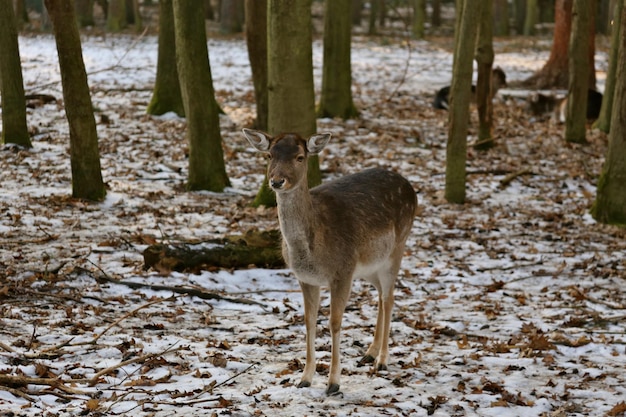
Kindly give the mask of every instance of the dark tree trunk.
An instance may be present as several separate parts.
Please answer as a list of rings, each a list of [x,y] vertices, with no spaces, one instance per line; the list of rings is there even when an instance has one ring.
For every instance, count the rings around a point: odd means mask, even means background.
[[[471,0],[457,0],[457,6],[462,12],[457,14],[457,25],[459,29],[456,40],[452,82],[450,92],[451,101],[450,106],[448,136],[446,150],[446,166],[445,197],[449,202],[461,204],[465,202],[466,185],[467,136],[469,120],[469,108],[471,89],[472,67],[478,24],[482,12],[480,2],[476,3]]]
[[[619,225],[626,228],[626,194],[625,190],[626,178],[626,124],[626,8],[622,8],[619,48],[619,57],[617,67],[617,79],[609,139],[609,145],[603,169],[598,182],[597,195],[592,210],[593,217],[599,222]]]
[[[574,0],[573,13],[573,29],[569,49],[569,80],[564,139],[569,142],[580,143],[587,143],[586,136],[586,126],[589,68],[588,46],[593,24],[595,6],[595,0]]]
[[[198,11],[197,3],[184,0],[174,0],[173,4],[175,27],[177,66],[187,121],[187,136],[189,147],[189,174],[187,186],[189,190],[207,190],[221,192],[229,183],[225,168],[219,122],[219,108],[215,99],[207,48],[204,15],[202,10]]]
[[[252,74],[255,95],[256,109],[256,115],[255,128],[259,130],[268,131],[268,126],[267,122],[268,114],[268,100],[267,81],[268,77],[267,58],[267,0],[246,0],[245,5],[245,26],[247,47]]]
[[[73,3],[73,0],[44,0],[53,26],[57,47],[62,83],[66,115],[69,123],[70,133],[70,153],[72,173],[72,188],[74,197],[96,201],[102,200],[107,193],[102,179],[96,127],[85,68],[83,60],[80,40]]]
[[[32,146],[27,126],[26,115],[26,105],[18,42],[16,22],[11,0],[0,0],[0,57],[0,84],[2,112],[2,143],[11,143],[29,148]]]
[[[172,0],[159,0],[159,28],[157,68],[155,84],[152,98],[147,108],[147,114],[160,115],[172,111],[181,116],[185,115],[176,62],[175,32],[173,11],[172,6]]]
[[[319,108],[317,114],[321,117],[337,117],[348,119],[357,116],[358,112],[352,100],[351,55],[351,35],[350,12],[351,0],[326,0],[325,4],[324,23],[323,66],[322,88]]]

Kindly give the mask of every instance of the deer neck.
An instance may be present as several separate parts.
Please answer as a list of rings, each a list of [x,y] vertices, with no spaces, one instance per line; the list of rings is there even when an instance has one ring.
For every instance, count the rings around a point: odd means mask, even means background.
[[[298,248],[303,249],[308,248],[308,243],[313,233],[316,228],[316,224],[311,196],[306,186],[302,186],[287,193],[280,193],[276,195],[277,200],[278,214],[280,226],[283,237],[290,249],[294,249]]]

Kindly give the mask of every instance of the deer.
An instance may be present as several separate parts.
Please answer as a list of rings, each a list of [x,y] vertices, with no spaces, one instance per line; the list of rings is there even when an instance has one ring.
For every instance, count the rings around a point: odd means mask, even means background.
[[[340,394],[340,334],[344,312],[350,297],[354,278],[362,278],[374,285],[378,293],[378,311],[373,341],[358,365],[373,364],[376,372],[386,370],[389,356],[389,342],[395,284],[405,250],[406,241],[411,231],[417,207],[417,195],[411,183],[398,173],[380,168],[372,168],[336,179],[310,189],[307,182],[307,157],[319,154],[332,137],[330,133],[314,134],[306,140],[296,133],[285,133],[272,136],[259,130],[243,129],[243,135],[254,149],[269,156],[267,180],[276,197],[279,224],[282,236],[282,252],[284,259],[298,281],[303,296],[306,352],[306,361],[298,388],[310,387],[316,369],[315,356],[315,342],[321,285],[330,289],[330,308],[329,325],[331,337],[331,356],[326,395]]]

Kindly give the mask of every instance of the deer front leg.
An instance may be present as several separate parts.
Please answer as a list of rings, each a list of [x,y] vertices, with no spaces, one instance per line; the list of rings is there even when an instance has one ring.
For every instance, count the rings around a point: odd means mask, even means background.
[[[329,395],[339,392],[340,384],[341,367],[340,358],[340,338],[343,315],[350,295],[351,287],[351,278],[345,281],[333,282],[331,285],[331,291],[330,314],[329,324],[331,335],[331,360],[328,383],[326,393]]]
[[[298,386],[300,388],[310,386],[316,369],[315,356],[315,344],[317,317],[320,299],[320,287],[314,286],[300,282],[301,289],[303,294],[304,304],[304,315],[306,330],[306,361],[305,366],[301,380]]]

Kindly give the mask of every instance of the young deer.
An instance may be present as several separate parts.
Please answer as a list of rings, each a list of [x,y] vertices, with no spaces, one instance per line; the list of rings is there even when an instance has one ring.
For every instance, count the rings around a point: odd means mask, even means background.
[[[388,357],[388,343],[394,298],[393,291],[408,236],[411,230],[417,204],[416,193],[407,179],[393,172],[376,168],[340,178],[309,190],[307,183],[307,156],[319,153],[330,140],[330,133],[313,135],[307,141],[296,134],[283,134],[273,137],[263,132],[243,128],[244,135],[254,148],[269,155],[268,178],[270,186],[276,193],[280,227],[283,237],[283,257],[297,278],[303,293],[306,330],[306,363],[299,387],[310,387],[315,369],[315,342],[317,318],[320,299],[320,285],[329,286],[331,295],[329,327],[331,332],[331,361],[326,394],[338,393],[341,370],[340,361],[340,332],[344,310],[350,296],[353,278],[360,277],[372,283],[379,292],[378,315],[373,341],[360,363],[374,363],[376,370],[386,369]]]

